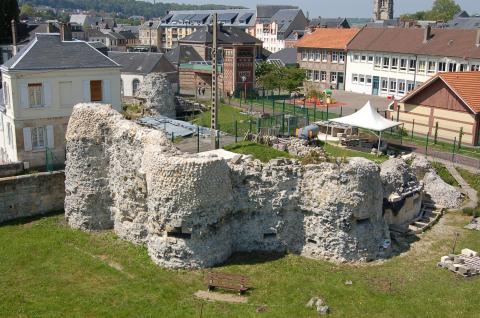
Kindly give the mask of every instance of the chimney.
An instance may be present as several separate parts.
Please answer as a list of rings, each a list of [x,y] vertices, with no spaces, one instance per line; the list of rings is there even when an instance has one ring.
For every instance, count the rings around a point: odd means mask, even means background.
[[[72,41],[72,34],[71,30],[70,25],[69,23],[62,23],[60,27],[60,33],[61,41]]]
[[[480,28],[477,28],[476,39],[476,43],[475,43],[477,48],[479,48],[480,46]]]
[[[424,30],[424,38],[423,43],[427,43],[430,40],[431,36],[431,27],[429,24]]]
[[[12,19],[11,21],[12,37],[12,54],[14,57],[17,53],[17,34],[16,21]]]

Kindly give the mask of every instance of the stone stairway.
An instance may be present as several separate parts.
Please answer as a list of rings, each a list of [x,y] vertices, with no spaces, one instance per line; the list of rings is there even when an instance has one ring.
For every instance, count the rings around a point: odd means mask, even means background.
[[[444,208],[436,206],[431,202],[426,201],[423,204],[421,212],[420,217],[413,221],[409,226],[409,230],[407,234],[419,234],[430,228],[433,224],[434,225],[443,214]]]

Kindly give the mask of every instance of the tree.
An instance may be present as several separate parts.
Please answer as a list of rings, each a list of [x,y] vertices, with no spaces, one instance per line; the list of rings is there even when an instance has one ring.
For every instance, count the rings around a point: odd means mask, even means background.
[[[453,0],[436,0],[433,4],[432,9],[427,16],[431,16],[434,20],[438,20],[447,21],[452,19],[454,15],[460,11],[461,11],[461,7]]]
[[[282,78],[282,82],[283,82],[281,86],[285,89],[291,94],[293,92],[298,92],[303,84],[303,83],[306,78],[306,74],[304,69],[298,68],[288,67],[284,67],[280,69],[284,75]]]
[[[1,0],[0,3],[0,42],[11,42],[11,21],[13,20],[19,23],[19,17],[20,11],[18,5],[18,0]]]
[[[20,16],[22,20],[31,17],[35,16],[35,9],[29,4],[23,4],[20,11]]]
[[[428,11],[419,11],[415,13],[411,14],[405,14],[401,16],[402,21],[411,20],[425,20],[444,21],[448,21],[452,19],[455,14],[461,11],[461,7],[453,0],[435,0],[433,4],[432,9]]]

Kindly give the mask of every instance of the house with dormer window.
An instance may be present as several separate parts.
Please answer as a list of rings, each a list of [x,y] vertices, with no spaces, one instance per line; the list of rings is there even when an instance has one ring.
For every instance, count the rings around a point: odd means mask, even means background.
[[[85,102],[107,103],[117,110],[121,110],[120,79],[121,66],[85,42],[71,39],[70,33],[62,29],[61,35],[57,33],[37,34],[33,41],[0,67],[2,74],[2,96],[0,96],[0,162],[24,162],[27,167],[43,167],[47,164],[62,165],[65,160],[65,132],[74,104]]]

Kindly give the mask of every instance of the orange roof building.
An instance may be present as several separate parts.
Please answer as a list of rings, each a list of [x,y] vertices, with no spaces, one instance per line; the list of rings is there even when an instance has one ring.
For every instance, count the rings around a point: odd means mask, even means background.
[[[439,73],[404,97],[390,115],[404,123],[406,129],[420,135],[429,135],[434,139],[436,134],[438,140],[457,141],[461,140],[462,144],[479,145],[480,113],[480,72],[476,71],[469,72],[455,72]]]
[[[320,28],[309,34],[304,35],[296,44],[297,50],[297,61],[301,68],[306,70],[307,79],[304,84],[305,90],[315,90],[320,91],[326,89],[338,89],[343,90],[345,87],[345,78],[347,58],[347,46],[358,33],[360,29],[336,29]]]

